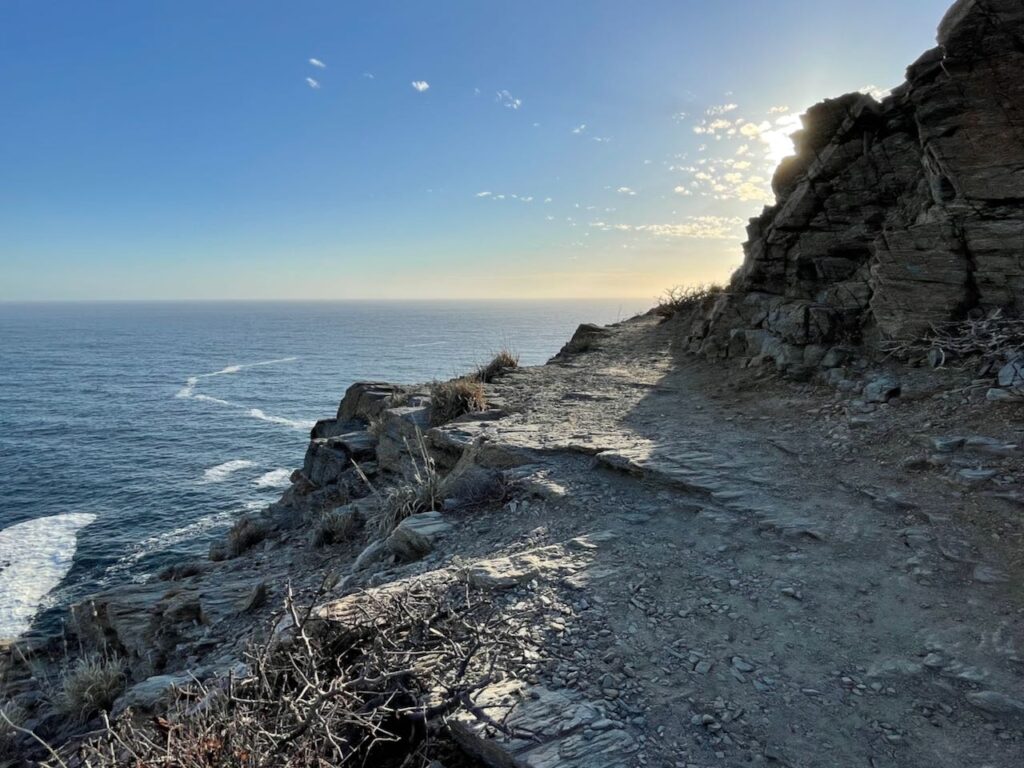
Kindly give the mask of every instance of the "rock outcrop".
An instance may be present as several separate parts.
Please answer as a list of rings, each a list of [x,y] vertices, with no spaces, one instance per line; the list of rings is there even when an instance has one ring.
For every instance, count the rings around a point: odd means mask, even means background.
[[[778,201],[749,223],[744,262],[725,293],[712,303],[689,333],[689,346],[711,357],[732,357],[774,362],[781,369],[793,372],[843,365],[849,348],[920,335],[934,324],[997,308],[1017,314],[1024,309],[1024,5],[1018,0],[958,0],[939,26],[938,44],[909,67],[906,81],[880,103],[867,94],[852,94],[817,104],[803,118],[804,128],[793,136],[797,154],[780,164],[772,183]]]

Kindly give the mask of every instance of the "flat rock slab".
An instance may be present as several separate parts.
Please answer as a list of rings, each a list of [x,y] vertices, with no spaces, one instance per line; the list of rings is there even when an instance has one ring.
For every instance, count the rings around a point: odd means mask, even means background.
[[[604,716],[600,706],[569,690],[552,690],[542,687],[525,688],[519,681],[500,683],[483,690],[474,702],[477,713],[462,711],[449,721],[453,735],[462,748],[490,768],[624,768],[635,765],[633,756],[637,749],[637,743],[629,732]],[[503,724],[504,732],[492,726],[490,722]]]

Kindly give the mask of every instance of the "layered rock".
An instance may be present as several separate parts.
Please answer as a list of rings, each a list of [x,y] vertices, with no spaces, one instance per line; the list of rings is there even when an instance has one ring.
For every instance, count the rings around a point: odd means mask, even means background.
[[[754,358],[793,371],[842,365],[845,354],[830,350],[918,336],[934,324],[999,307],[1016,314],[1024,309],[1024,5],[1017,0],[958,0],[939,26],[938,45],[909,67],[906,82],[880,103],[865,94],[851,94],[815,105],[803,117],[804,128],[793,136],[797,154],[780,164],[772,183],[778,201],[749,223],[744,262],[725,293],[707,308],[688,337],[692,347],[710,356]]]

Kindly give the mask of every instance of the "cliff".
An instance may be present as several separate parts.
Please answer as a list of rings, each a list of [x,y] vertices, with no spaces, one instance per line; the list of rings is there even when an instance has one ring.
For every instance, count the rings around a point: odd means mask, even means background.
[[[1024,310],[1024,5],[1017,0],[958,0],[939,26],[938,45],[909,66],[906,81],[879,104],[870,95],[852,94],[820,103],[803,115],[803,129],[794,135],[796,154],[781,163],[772,182],[778,201],[749,223],[744,262],[723,296],[707,310],[690,334],[691,347],[708,356],[768,361],[794,373],[843,364],[856,346],[874,350],[886,340],[918,337],[936,324],[999,308],[1015,314]]]

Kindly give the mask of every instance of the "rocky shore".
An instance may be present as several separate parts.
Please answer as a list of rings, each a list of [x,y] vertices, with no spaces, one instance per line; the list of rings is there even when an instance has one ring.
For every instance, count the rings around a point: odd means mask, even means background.
[[[17,644],[5,652],[0,731],[9,765],[316,765],[697,768],[738,765],[1017,768],[1024,753],[1024,373],[1014,318],[1024,298],[1024,9],[1010,0],[959,0],[941,24],[938,47],[909,68],[908,83],[880,104],[860,94],[824,103],[808,112],[796,155],[775,176],[779,202],[751,223],[746,262],[729,287],[702,302],[604,327],[583,326],[547,366],[502,364],[444,385],[462,414],[440,413],[440,386],[363,382],[348,388],[335,415],[316,423],[301,467],[277,504],[239,520],[203,561],[180,563],[152,581],[96,595],[72,609],[68,636]],[[71,713],[67,686],[84,657],[115,671],[107,700]],[[997,327],[996,341],[972,342]]]

